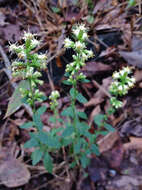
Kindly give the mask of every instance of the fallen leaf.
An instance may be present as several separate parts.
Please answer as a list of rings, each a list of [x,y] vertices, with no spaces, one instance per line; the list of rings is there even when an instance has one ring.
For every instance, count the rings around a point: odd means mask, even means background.
[[[12,159],[8,161],[3,162],[0,166],[0,177],[1,183],[2,183],[6,186],[11,188],[13,187],[17,187],[25,184],[28,183],[28,182],[30,178],[30,174],[28,170],[25,165],[18,160],[13,158],[14,159]]]
[[[104,160],[97,157],[96,157],[92,159],[91,158],[91,162],[88,168],[88,174],[90,178],[93,182],[97,182],[105,179],[107,170],[108,170],[108,166],[106,162]]]
[[[127,150],[136,150],[134,149],[138,150],[137,149],[141,151],[142,151],[142,138],[132,137],[129,138],[130,142],[124,144],[124,149]]]
[[[110,167],[116,170],[119,170],[120,168],[120,166],[122,162],[124,154],[124,150],[122,142],[119,136],[119,139],[116,141],[115,142],[112,147],[112,149],[106,152],[106,151],[103,153],[102,154],[104,158],[105,159],[106,159]]]
[[[130,52],[123,51],[119,51],[120,55],[126,60],[128,64],[135,66],[139,67],[137,68],[142,68],[142,61],[141,63],[142,57],[142,42],[141,38],[133,37],[132,42],[132,46],[131,44],[132,48],[132,51]]]
[[[97,143],[99,147],[99,151],[102,153],[111,149],[112,149],[112,148],[115,143],[120,137],[117,131],[116,132],[112,132],[105,136],[100,140],[97,142]]]
[[[23,104],[22,98],[20,90],[20,88],[29,89],[29,82],[26,80],[24,80],[20,82],[18,86],[15,90],[11,98],[10,99],[9,103],[8,104],[7,112],[6,113],[5,118],[9,116],[19,109]]]
[[[80,70],[88,77],[90,77],[97,74],[104,73],[105,71],[109,71],[112,70],[111,66],[103,64],[100,62],[90,62],[86,63],[86,65]]]
[[[30,174],[29,170],[27,169],[26,165],[19,160],[13,157],[11,150],[8,148],[3,148],[0,152],[0,159],[0,179],[1,183],[10,188],[15,187],[17,187],[25,184],[28,183],[29,180],[31,175]]]
[[[120,132],[121,136],[125,136],[129,137],[127,136],[133,136],[131,135],[138,137],[142,137],[142,121],[140,117],[137,118],[132,120],[130,120],[125,122],[121,127],[121,128]]]

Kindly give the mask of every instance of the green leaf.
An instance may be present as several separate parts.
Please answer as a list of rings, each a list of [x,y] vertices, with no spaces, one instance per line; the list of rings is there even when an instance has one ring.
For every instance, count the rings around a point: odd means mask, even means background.
[[[74,168],[77,164],[74,160],[69,166],[70,168]]]
[[[35,124],[36,128],[40,131],[42,130],[43,126],[43,124],[40,117],[40,114],[36,112],[37,113],[33,114],[33,121]]]
[[[97,145],[93,144],[92,143],[91,148],[92,153],[93,153],[98,156],[100,155],[99,149]]]
[[[39,145],[37,140],[33,138],[32,138],[24,144],[24,148],[27,148],[38,147]]]
[[[66,127],[62,134],[62,137],[66,137],[71,136],[74,132],[74,127],[72,126],[66,126]]]
[[[72,107],[68,107],[61,112],[61,116],[73,117],[71,118],[75,117],[74,116]]]
[[[83,122],[79,122],[77,123],[78,133],[79,131],[80,135],[84,135],[84,137],[87,133],[88,132],[90,134],[88,131],[89,129],[89,125],[87,123]]]
[[[105,115],[103,114],[99,114],[95,116],[94,119],[95,124],[99,126],[100,127],[101,127],[104,121],[105,117]]]
[[[77,143],[73,145],[75,146],[73,147],[74,149],[74,153],[77,154],[81,151],[81,149],[80,151],[82,144],[82,140],[80,139],[82,138],[78,139]]]
[[[15,90],[11,98],[10,99],[9,103],[8,104],[8,108],[6,113],[5,118],[9,116],[18,110],[23,104],[23,99],[22,101],[23,97],[22,98],[20,90],[21,88],[28,89],[30,88],[29,82],[28,80],[24,80],[20,82],[18,86]]]
[[[114,132],[115,130],[110,124],[106,123],[104,123],[104,127],[110,132]]]
[[[54,116],[50,116],[52,117],[49,117],[49,122],[54,123],[56,123],[56,118]]]
[[[80,159],[82,167],[85,168],[87,167],[90,161],[90,160],[87,156],[86,154],[83,154]]]
[[[44,132],[40,131],[37,137],[38,137],[39,141],[44,144],[51,148],[60,148],[60,143],[56,135],[56,137],[51,136],[51,134],[47,134]]]
[[[61,127],[57,128],[50,129],[52,130],[50,132],[51,136],[53,136],[62,131],[64,129]]]
[[[84,83],[89,83],[91,81],[87,79],[82,79],[81,82]]]
[[[136,5],[136,1],[134,0],[129,0],[129,4],[128,2],[129,7],[135,6]]]
[[[87,119],[87,116],[85,112],[80,112],[78,111],[77,113],[79,117],[83,119]]]
[[[71,88],[70,91],[70,95],[72,98],[76,98],[75,97],[78,93],[78,92],[75,88]]]
[[[39,108],[38,109],[36,112],[36,114],[40,117],[46,110],[47,109],[46,106],[42,106]]]
[[[52,174],[53,166],[52,158],[51,157],[48,152],[46,152],[43,159],[44,166],[48,172]]]
[[[88,102],[86,98],[80,93],[79,92],[77,96],[76,97],[76,98],[80,103],[84,103]]]
[[[33,151],[31,156],[32,160],[32,165],[36,165],[42,158],[43,154],[43,151],[41,149],[36,149],[34,152]]]
[[[72,138],[65,138],[67,139],[63,138],[62,137],[61,142],[62,146],[66,146],[65,147],[71,144],[72,144],[73,140]]]
[[[34,126],[34,122],[28,122],[24,123],[24,124],[19,127],[23,129],[28,129]]]
[[[54,137],[48,135],[47,144],[50,148],[53,148],[58,149],[62,146],[61,145],[59,141],[59,137],[58,136]]]
[[[64,84],[67,85],[72,85],[72,83],[67,80],[65,80],[61,82]]]

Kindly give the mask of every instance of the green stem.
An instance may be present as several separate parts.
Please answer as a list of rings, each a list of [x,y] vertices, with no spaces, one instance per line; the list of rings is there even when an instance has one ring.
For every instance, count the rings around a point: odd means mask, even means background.
[[[35,108],[35,104],[34,93],[34,88],[32,86],[32,79],[29,79],[30,89],[32,95],[31,99],[32,99],[31,107],[33,111],[34,114],[36,110]]]

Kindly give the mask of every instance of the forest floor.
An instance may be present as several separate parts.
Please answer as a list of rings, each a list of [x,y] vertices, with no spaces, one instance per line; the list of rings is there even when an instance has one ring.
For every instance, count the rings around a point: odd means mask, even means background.
[[[128,0],[117,0],[61,0],[39,0],[0,0],[0,100],[0,190],[94,190],[142,190],[142,69],[142,5],[141,1],[137,1],[136,5],[132,7],[128,7]],[[113,72],[119,70],[125,66],[132,66],[136,83],[133,89],[127,95],[122,98],[123,106],[114,114],[109,117],[109,123],[117,130],[97,140],[100,149],[101,155],[97,157],[92,155],[90,164],[86,170],[89,176],[85,177],[81,169],[74,169],[70,170],[70,179],[68,179],[64,165],[58,168],[56,174],[49,174],[40,162],[37,166],[32,166],[30,156],[33,149],[24,149],[23,145],[29,138],[28,130],[20,129],[19,125],[31,120],[31,115],[29,107],[21,106],[17,100],[17,105],[12,105],[6,117],[5,116],[10,98],[18,98],[12,96],[18,82],[13,80],[10,71],[10,66],[14,58],[9,52],[8,47],[10,43],[20,42],[22,36],[24,31],[29,31],[33,33],[37,33],[42,42],[40,47],[35,51],[40,52],[47,52],[48,56],[48,69],[43,75],[44,84],[41,89],[48,97],[54,87],[56,89],[60,91],[61,95],[59,99],[59,110],[61,111],[70,103],[66,93],[68,89],[62,84],[66,64],[71,62],[72,52],[65,51],[63,44],[64,39],[70,35],[72,26],[77,23],[84,23],[89,29],[89,35],[88,48],[93,50],[95,56],[90,60],[82,70],[86,75],[90,82],[79,86],[79,90],[84,94],[88,101],[85,105],[77,104],[78,109],[87,113],[88,119],[88,123],[92,123],[94,116],[101,113],[106,113],[109,106],[109,99],[108,88],[111,81]],[[47,111],[43,114],[42,119],[46,130],[50,130],[51,125],[48,120],[51,114],[49,101],[48,100],[41,104],[47,106]]]

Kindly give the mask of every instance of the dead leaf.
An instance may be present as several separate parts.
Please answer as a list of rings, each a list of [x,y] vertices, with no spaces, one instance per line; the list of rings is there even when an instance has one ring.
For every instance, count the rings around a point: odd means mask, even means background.
[[[142,138],[132,137],[129,138],[130,142],[124,144],[124,149],[127,150],[133,150],[137,149],[141,151],[142,151]]]
[[[102,154],[105,159],[106,159],[109,164],[110,167],[114,169],[119,170],[120,168],[121,163],[123,159],[124,154],[124,150],[122,142],[119,136],[119,139],[116,141],[115,142],[112,147],[112,149],[106,152],[106,151]]]
[[[131,120],[125,122],[121,127],[121,128],[120,132],[121,136],[127,136],[127,137],[132,135],[138,137],[142,137],[142,122],[141,117],[138,117],[138,118]]]
[[[92,159],[90,164],[88,168],[88,173],[90,178],[93,182],[97,182],[105,179],[108,168],[108,166],[106,162],[102,159],[96,157]]]
[[[128,62],[128,64],[135,66],[139,67],[137,68],[142,68],[142,61],[141,63],[142,57],[142,42],[141,38],[138,38],[134,36],[132,40],[132,46],[131,44],[132,48],[132,51],[130,52],[123,51],[119,51],[120,55]]]
[[[112,132],[107,135],[97,142],[97,143],[99,147],[99,151],[102,153],[111,149],[112,149],[112,148],[115,143],[120,137],[117,131],[116,132]]]
[[[25,184],[28,183],[28,182],[30,178],[30,174],[28,170],[25,165],[18,160],[13,158],[13,159],[6,161],[1,164],[0,165],[0,179],[2,183],[6,186],[10,188],[15,187],[17,187]]]
[[[15,187],[17,187],[25,184],[28,183],[28,182],[30,178],[30,173],[25,164],[23,163],[19,160],[15,158],[14,157],[14,156],[11,149],[7,148],[3,148],[0,152],[0,179],[1,183],[2,183],[6,186],[10,188]]]
[[[12,96],[8,105],[7,111],[5,117],[8,117],[9,116],[19,109],[23,103],[21,94],[20,89],[21,88],[29,89],[29,82],[25,80],[24,80],[20,82],[18,86],[15,90]]]
[[[112,80],[112,77],[108,77],[108,78],[103,79],[102,85],[100,85],[100,89],[98,86],[99,89],[98,90],[94,95],[85,105],[85,107],[94,106],[98,104],[103,102],[105,97],[110,95],[107,94],[109,94],[108,92],[108,88]],[[93,83],[95,87],[97,86]]]
[[[81,70],[87,77],[90,77],[97,74],[103,73],[103,72],[112,70],[111,66],[103,64],[100,62],[90,62],[86,63],[86,67],[85,65]]]
[[[0,26],[4,26],[9,23],[5,22],[5,18],[6,19],[4,14],[1,12],[0,13]]]

